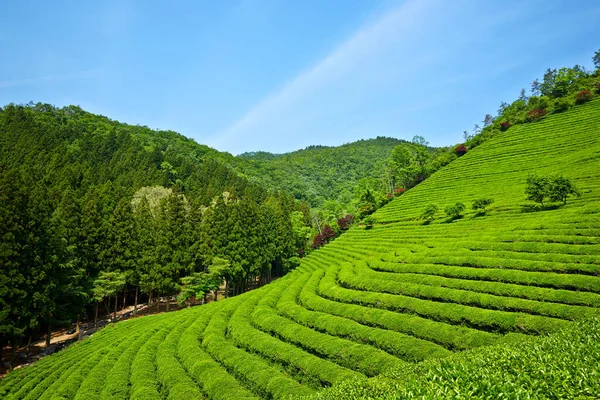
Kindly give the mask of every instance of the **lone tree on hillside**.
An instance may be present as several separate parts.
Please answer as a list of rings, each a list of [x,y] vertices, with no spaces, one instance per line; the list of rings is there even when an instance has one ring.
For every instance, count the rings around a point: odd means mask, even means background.
[[[548,177],[535,175],[529,175],[526,182],[527,184],[525,192],[527,196],[527,200],[531,200],[541,204],[542,208],[544,206],[543,202],[549,194],[549,185],[550,181]]]
[[[561,175],[557,175],[552,177],[546,176],[530,175],[527,179],[527,186],[525,191],[528,200],[532,200],[539,203],[544,206],[543,202],[547,197],[551,201],[561,201],[566,204],[568,196],[573,195],[580,197],[581,193],[571,180]]]
[[[465,205],[460,202],[458,202],[454,205],[446,207],[445,212],[448,217],[453,220],[458,218],[461,216],[461,212],[465,209]]]
[[[561,175],[552,178],[550,182],[550,186],[549,195],[551,201],[561,201],[566,204],[568,195],[574,195],[581,198],[581,193],[577,187],[573,184],[571,180]]]
[[[480,198],[475,200],[474,200],[472,204],[472,209],[478,213],[476,214],[485,214],[487,210],[485,209],[494,202],[494,198]]]
[[[435,214],[436,214],[438,210],[438,206],[435,204],[431,203],[426,206],[422,213],[421,217],[427,221],[431,221],[435,218]]]

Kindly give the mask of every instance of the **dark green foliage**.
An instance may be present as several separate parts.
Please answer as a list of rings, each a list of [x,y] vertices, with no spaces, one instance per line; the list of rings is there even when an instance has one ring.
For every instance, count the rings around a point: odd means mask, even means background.
[[[362,222],[364,223],[366,229],[370,229],[374,226],[375,222],[376,222],[374,217],[370,215],[366,217],[365,217]]]
[[[206,271],[215,255],[221,255],[231,261],[232,267],[227,280],[235,283],[237,292],[242,292],[251,280],[259,276],[266,283],[272,274],[283,275],[287,260],[298,253],[311,223],[303,218],[297,219],[294,232],[291,214],[296,211],[310,215],[310,209],[296,204],[291,195],[266,190],[226,165],[233,157],[198,144],[171,131],[154,131],[145,127],[128,125],[86,112],[75,106],[59,108],[39,103],[26,105],[9,105],[0,110],[0,186],[2,195],[0,255],[4,271],[0,278],[0,344],[17,341],[29,334],[35,335],[51,326],[67,325],[79,315],[94,316],[91,298],[108,303],[106,296],[113,298],[116,311],[118,293],[102,294],[93,290],[95,280],[100,283],[105,275],[121,273],[127,283],[118,288],[120,300],[135,292],[136,301],[140,292],[150,300],[155,296],[172,296],[178,293],[181,278]],[[214,197],[222,197],[225,192],[230,200],[227,205],[213,203]],[[204,219],[202,212],[211,208]]]
[[[296,199],[306,200],[314,207],[320,207],[328,200],[335,200],[344,205],[349,205],[352,201],[354,189],[361,178],[385,179],[383,193],[390,191],[387,181],[387,160],[393,148],[404,141],[398,139],[381,137],[374,139],[362,140],[336,147],[312,146],[305,149],[281,155],[275,155],[263,152],[242,154],[230,162],[239,169],[249,175],[261,180],[267,187],[284,189],[292,193]]]
[[[190,245],[190,273],[212,274],[215,266],[230,285],[253,287],[239,296],[198,307],[114,323],[91,337],[29,367],[16,370],[0,381],[0,398],[234,399],[281,398],[313,395],[321,388],[333,386],[322,394],[331,398],[365,397],[468,398],[558,398],[593,397],[598,391],[598,328],[588,324],[560,336],[548,336],[581,320],[600,316],[600,256],[598,138],[600,101],[594,101],[561,114],[548,115],[541,124],[518,125],[444,168],[373,214],[378,223],[375,229],[348,229],[337,239],[299,261],[289,254],[286,238],[302,239],[304,228],[316,214],[272,192],[252,203],[233,192],[223,193],[204,204],[178,185],[141,190],[148,196],[137,197],[132,211],[140,257],[133,257],[137,270],[147,271],[141,261],[148,259],[158,287],[177,277],[168,271],[153,270],[159,259],[186,266],[189,261],[170,251],[159,236],[180,228],[168,223],[169,218],[181,225],[173,250]],[[520,197],[528,174],[535,171],[553,179],[562,170],[580,186],[586,200],[542,213],[521,213]],[[484,218],[466,218],[457,224],[423,223],[417,220],[426,204],[443,202],[452,204],[493,197],[496,211]],[[110,198],[117,188],[105,185],[86,201],[101,197],[93,214],[108,216],[109,225],[97,235],[119,238],[111,225],[127,227],[127,207]],[[294,263],[294,271],[267,285],[255,284],[266,274],[262,260],[269,260],[272,269]],[[51,219],[61,237],[70,238],[65,210],[77,210],[64,195],[61,208]],[[340,204],[330,203],[320,219],[339,218]],[[98,246],[101,261],[109,252],[121,260],[119,247]],[[291,214],[290,223],[275,216]],[[540,341],[530,336],[542,334]]]
[[[487,207],[494,203],[494,199],[490,197],[483,197],[478,199],[477,199],[472,202],[472,209],[477,212],[475,213],[481,214],[485,214],[487,210]]]
[[[445,212],[448,217],[452,219],[454,219],[459,218],[462,212],[465,208],[464,204],[460,202],[457,202],[457,203],[451,206],[446,207]]]
[[[531,200],[541,204],[543,208],[543,203],[545,199],[549,196],[549,189],[550,181],[548,177],[535,175],[529,175],[526,181],[527,186],[526,187],[525,192],[527,196],[527,200]]]
[[[572,105],[571,101],[567,98],[562,97],[564,98],[558,98],[553,101],[553,113],[557,113],[565,111],[571,107]]]
[[[568,196],[573,195],[581,198],[581,193],[575,185],[571,180],[561,175],[558,175],[550,179],[549,197],[551,201],[561,201],[566,204]]]
[[[543,203],[546,198],[554,202],[560,201],[566,204],[568,196],[572,195],[580,197],[581,193],[571,180],[561,175],[551,176],[546,176],[530,175],[527,179],[526,195],[528,195],[527,199],[540,203],[543,207]]]
[[[431,203],[426,206],[423,210],[422,215],[421,213],[421,218],[426,220],[427,221],[431,221],[435,218],[435,214],[436,214],[438,210],[438,206],[435,204]]]

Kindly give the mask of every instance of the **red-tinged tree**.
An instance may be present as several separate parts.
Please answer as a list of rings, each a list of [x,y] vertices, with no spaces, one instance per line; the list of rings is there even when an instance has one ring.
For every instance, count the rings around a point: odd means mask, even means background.
[[[398,188],[394,189],[394,193],[396,196],[400,196],[401,195],[405,192],[405,188],[399,187],[401,188]]]
[[[575,103],[579,105],[589,101],[592,99],[593,95],[589,90],[585,89],[578,92],[575,97]]]
[[[547,113],[548,112],[544,109],[538,108],[539,109],[535,109],[528,112],[528,119],[531,121],[536,121],[540,119],[546,115]]]
[[[325,225],[321,233],[315,236],[313,240],[313,248],[317,249],[318,248],[323,246],[332,240],[336,237],[336,233],[329,225]]]
[[[598,94],[600,94],[600,83],[596,83],[595,87],[597,95]]]
[[[455,152],[459,157],[463,155],[467,152],[467,149],[465,145],[464,144],[460,144],[455,150]]]
[[[511,125],[511,123],[507,121],[505,121],[501,123],[500,126],[501,131],[505,131],[509,129]]]
[[[354,215],[348,214],[346,214],[346,216],[337,220],[337,222],[338,226],[341,231],[344,231],[349,229],[353,223],[354,219]]]

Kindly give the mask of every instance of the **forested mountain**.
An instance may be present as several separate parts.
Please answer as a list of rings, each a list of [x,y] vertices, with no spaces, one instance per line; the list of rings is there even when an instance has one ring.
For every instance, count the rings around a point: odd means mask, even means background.
[[[246,153],[236,156],[236,164],[239,169],[248,175],[258,177],[270,188],[281,188],[291,192],[298,199],[306,200],[314,207],[322,206],[327,200],[334,200],[342,204],[350,204],[354,196],[354,190],[359,180],[369,178],[376,180],[381,188],[388,188],[389,176],[388,160],[395,146],[406,142],[400,139],[385,137],[378,137],[374,139],[362,140],[335,147],[321,146],[310,146],[302,150],[279,155],[264,152]]]
[[[266,189],[242,176],[219,160],[228,157],[175,133],[122,124],[72,106],[59,108],[44,104],[9,105],[0,110],[0,262],[0,344],[17,342],[22,338],[89,313],[100,303],[107,304],[120,293],[137,299],[140,292],[149,297],[179,294],[184,276],[194,277],[191,294],[199,296],[226,280],[232,293],[239,293],[256,279],[268,280],[272,273],[282,274],[307,243],[306,229],[310,230],[310,209],[284,192]],[[222,265],[214,260],[228,260]]]

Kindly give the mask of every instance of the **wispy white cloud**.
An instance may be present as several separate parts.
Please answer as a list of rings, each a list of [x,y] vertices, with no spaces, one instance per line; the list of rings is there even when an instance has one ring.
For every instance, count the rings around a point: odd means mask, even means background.
[[[50,83],[72,81],[76,80],[89,79],[98,77],[101,71],[98,69],[85,69],[87,70],[58,74],[52,74],[30,78],[20,78],[0,80],[0,88],[31,86]]]
[[[374,22],[364,26],[315,65],[288,81],[279,89],[264,98],[232,125],[209,140],[211,145],[220,148],[235,151],[238,143],[251,141],[253,135],[270,136],[275,139],[287,131],[289,136],[294,134],[298,130],[287,130],[298,122],[303,123],[308,120],[322,118],[324,112],[352,108],[352,104],[370,96],[372,90],[385,90],[388,82],[416,67],[425,60],[437,56],[418,49],[411,49],[411,44],[426,28],[426,24],[433,23],[431,14],[441,2],[437,0],[414,0],[405,2],[390,10]],[[391,51],[404,46],[405,52]],[[416,51],[420,54],[420,58],[411,57]]]

